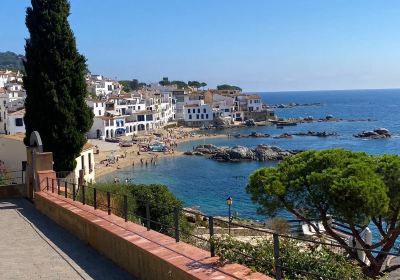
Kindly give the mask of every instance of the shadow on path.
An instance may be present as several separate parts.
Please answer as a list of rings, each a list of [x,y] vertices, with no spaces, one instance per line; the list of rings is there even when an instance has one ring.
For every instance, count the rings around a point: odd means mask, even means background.
[[[27,222],[36,233],[38,237],[45,241],[68,265],[80,275],[82,279],[94,279],[99,280],[104,279],[117,280],[136,279],[125,270],[114,263],[109,259],[99,253],[89,245],[80,240],[47,217],[38,212],[30,201],[23,199],[4,199],[0,201],[0,211],[15,209],[20,216]],[[31,252],[25,252],[28,254]]]

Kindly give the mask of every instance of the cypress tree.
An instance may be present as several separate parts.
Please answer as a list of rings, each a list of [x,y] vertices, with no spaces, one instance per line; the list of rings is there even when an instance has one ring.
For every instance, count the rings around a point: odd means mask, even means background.
[[[44,151],[53,152],[55,170],[72,171],[76,165],[75,158],[79,156],[83,146],[86,142],[85,134],[90,128],[93,122],[93,114],[85,102],[86,88],[85,76],[87,72],[86,59],[77,51],[75,38],[68,22],[68,17],[70,13],[70,5],[68,0],[31,0],[32,7],[27,8],[26,24],[30,34],[30,38],[26,40],[25,49],[26,53],[24,85],[27,95],[25,102],[26,113],[24,118],[26,129],[25,145],[29,143],[29,138],[32,131],[38,131],[42,137]]]

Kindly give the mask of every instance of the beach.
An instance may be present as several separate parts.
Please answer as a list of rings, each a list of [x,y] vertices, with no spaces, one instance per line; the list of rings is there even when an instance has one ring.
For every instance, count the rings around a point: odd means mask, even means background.
[[[177,150],[180,144],[185,142],[228,137],[226,136],[228,135],[207,133],[197,128],[177,127],[179,128],[165,129],[161,129],[143,136],[140,136],[141,140],[147,138],[150,142],[158,139],[160,141],[165,141],[170,148],[171,149],[167,152],[140,151],[140,144],[135,144],[130,147],[122,147],[117,143],[111,143],[93,139],[89,140],[91,144],[98,147],[99,152],[94,154],[95,160],[95,173],[97,178],[107,175],[123,168],[132,167],[132,168],[159,164],[159,159],[167,157],[179,157],[183,155],[183,152]],[[122,140],[131,140],[131,138],[126,137]],[[156,137],[155,134],[160,135],[160,137]],[[106,160],[108,159],[116,159],[114,160]]]

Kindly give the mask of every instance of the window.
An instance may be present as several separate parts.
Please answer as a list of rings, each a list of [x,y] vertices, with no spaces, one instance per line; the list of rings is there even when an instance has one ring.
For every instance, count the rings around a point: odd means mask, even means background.
[[[200,113],[200,109],[198,109],[197,112]]]
[[[101,110],[98,111],[99,117],[101,114]]]
[[[196,119],[199,119],[199,114],[197,114],[196,117]]]
[[[194,113],[196,113],[196,110],[194,109],[191,111]]]
[[[192,115],[190,113],[189,118],[190,119],[192,119]]]
[[[138,115],[138,121],[145,121],[145,119],[144,115]]]
[[[85,168],[84,159],[84,155],[82,155],[81,158],[81,169],[84,170]]]
[[[206,113],[206,108],[203,108],[203,113]]]
[[[201,114],[201,119],[204,119],[204,114]]]
[[[16,118],[15,121],[15,125],[18,127],[22,127],[23,125],[23,119],[21,118]]]
[[[207,115],[206,113],[206,119],[210,118],[209,117],[208,113]]]
[[[95,107],[97,108],[98,107],[98,103],[95,103]]]
[[[187,113],[190,113],[190,109],[186,110],[189,112]]]
[[[149,114],[151,115],[146,115],[146,121],[152,121],[153,119],[153,115]]]
[[[89,172],[90,174],[93,170],[92,165],[92,160],[90,152],[88,155]]]

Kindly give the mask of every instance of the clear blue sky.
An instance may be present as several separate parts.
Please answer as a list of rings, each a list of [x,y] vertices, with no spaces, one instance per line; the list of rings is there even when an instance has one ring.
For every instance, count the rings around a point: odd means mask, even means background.
[[[157,81],[165,75],[172,79],[205,81],[211,86],[223,83],[236,84],[249,91],[306,90],[323,89],[384,88],[400,88],[400,0],[391,0],[211,0],[72,0],[70,22],[75,33],[79,50],[87,57],[90,71],[121,79],[137,78],[144,82]],[[31,3],[27,0],[1,0],[0,19],[0,50],[24,53],[24,40],[28,35],[24,20],[26,7]]]

